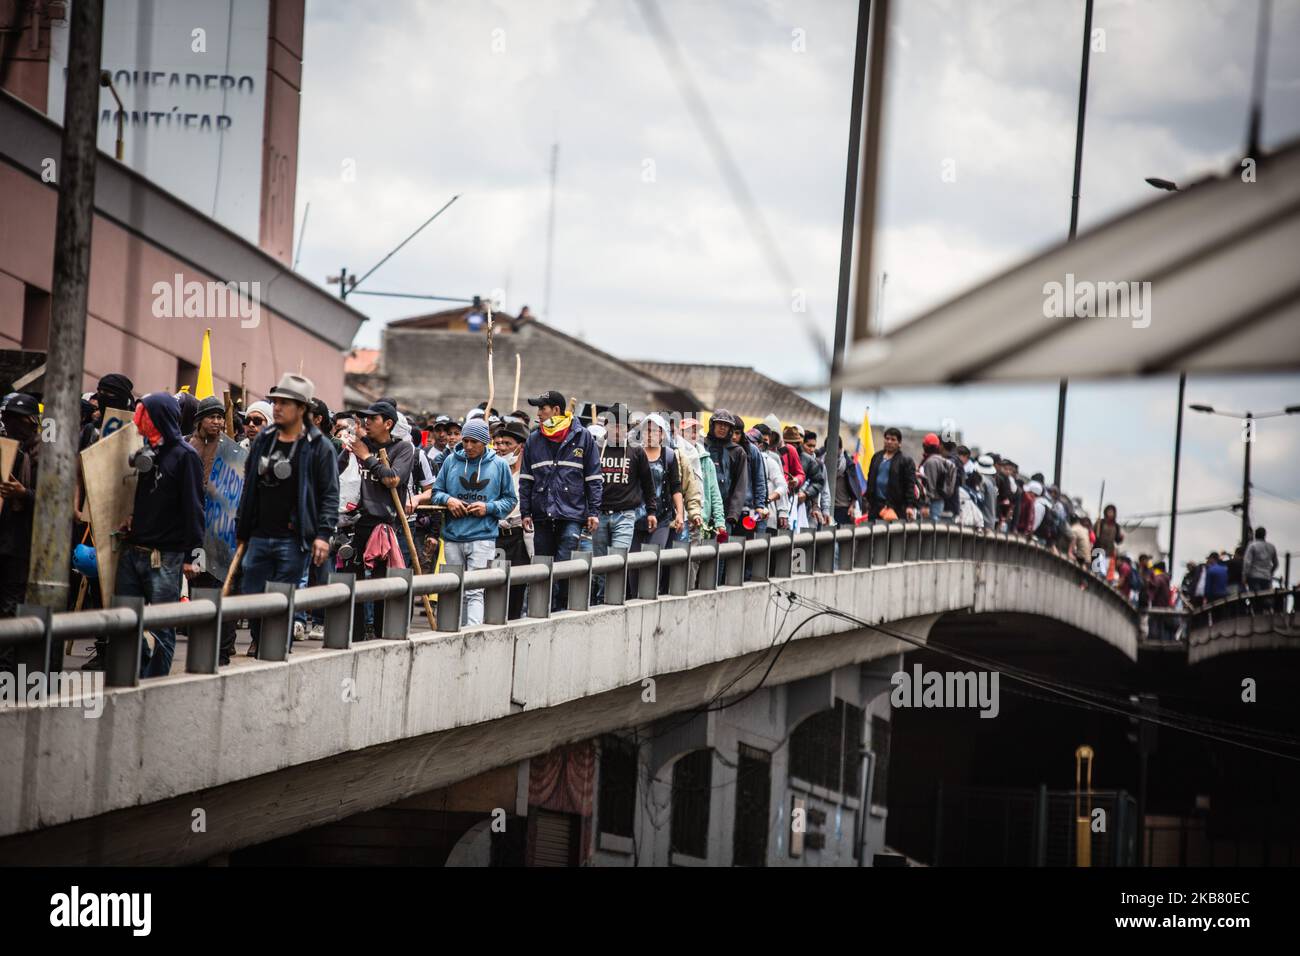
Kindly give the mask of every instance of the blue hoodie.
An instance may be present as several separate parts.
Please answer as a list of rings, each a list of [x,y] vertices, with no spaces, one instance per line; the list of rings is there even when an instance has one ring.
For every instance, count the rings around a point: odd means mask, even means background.
[[[153,468],[139,476],[134,503],[130,540],[132,544],[168,552],[183,552],[187,564],[203,543],[204,513],[202,463],[197,451],[182,439],[179,426],[180,412],[176,399],[167,392],[147,394],[141,401],[143,407],[142,432],[154,449],[155,459]]]
[[[445,505],[452,497],[468,504],[483,502],[487,505],[486,515],[452,518],[449,513],[443,524],[442,539],[455,542],[495,540],[498,534],[498,522],[510,515],[518,502],[510,467],[489,448],[478,458],[471,461],[465,455],[463,445],[459,444],[453,450],[446,452],[434,484],[433,505]]]

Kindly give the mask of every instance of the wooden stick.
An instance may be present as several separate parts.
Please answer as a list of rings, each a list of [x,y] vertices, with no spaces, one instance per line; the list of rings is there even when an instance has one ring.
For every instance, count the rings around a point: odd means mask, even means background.
[[[511,412],[519,407],[519,395],[521,371],[521,355],[517,351],[516,356],[516,373],[515,377],[513,398],[511,408]]]
[[[423,574],[418,554],[406,515],[404,505],[399,495],[397,487],[389,488],[391,493],[406,541],[411,554],[412,562],[416,574]],[[432,605],[427,594],[421,596],[426,615],[431,629],[437,628]],[[378,453],[381,461],[386,467],[390,467],[385,449],[380,449]]]
[[[229,594],[233,581],[243,557],[246,549],[246,542],[240,542],[230,564],[227,575],[222,588],[222,595],[225,596]]]
[[[239,408],[242,413],[247,407],[246,376],[247,362],[241,362],[241,376],[240,387]]]
[[[225,389],[223,393],[225,409],[226,423],[226,432],[229,438],[235,439],[236,435],[236,431],[233,401],[230,389]]]
[[[489,300],[486,305],[487,313],[487,363],[488,385],[488,398],[484,413],[484,420],[490,417],[494,399],[494,366],[493,343],[493,331],[494,327],[491,304]]]

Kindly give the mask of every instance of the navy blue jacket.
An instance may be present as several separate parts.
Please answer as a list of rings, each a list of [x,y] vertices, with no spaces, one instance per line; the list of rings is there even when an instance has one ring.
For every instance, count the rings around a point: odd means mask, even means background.
[[[297,509],[291,525],[298,531],[303,550],[310,549],[315,538],[328,541],[336,530],[338,518],[339,492],[337,455],[333,443],[314,426],[304,421],[305,437],[298,445],[293,466],[298,482]],[[272,424],[260,431],[250,445],[237,521],[237,540],[245,542],[249,540],[255,527],[259,499],[258,462],[262,456],[270,456],[278,436],[278,429]]]
[[[525,444],[519,480],[520,513],[522,517],[538,520],[550,518],[563,520],[580,521],[599,514],[603,493],[603,481],[599,452],[591,433],[575,418],[565,439],[558,443],[550,440],[538,429],[533,431]]]
[[[197,451],[181,437],[179,425],[180,414],[177,400],[170,394],[160,392],[146,395],[142,400],[145,412],[161,441],[154,445],[154,466],[138,478],[131,522],[131,544],[167,552],[183,552],[187,564],[203,543],[204,511],[202,463]]]

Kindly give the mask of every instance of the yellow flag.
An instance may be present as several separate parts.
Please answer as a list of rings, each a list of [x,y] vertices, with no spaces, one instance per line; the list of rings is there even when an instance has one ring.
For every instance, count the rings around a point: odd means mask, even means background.
[[[202,344],[201,361],[198,369],[196,386],[194,394],[196,399],[201,400],[215,395],[213,383],[210,343],[210,329],[206,329]]]
[[[859,433],[860,457],[860,461],[870,461],[875,451],[869,419],[869,410],[864,410],[863,418]]]

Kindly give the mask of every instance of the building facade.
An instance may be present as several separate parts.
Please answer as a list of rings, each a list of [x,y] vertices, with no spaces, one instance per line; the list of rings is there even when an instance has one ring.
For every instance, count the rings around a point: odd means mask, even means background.
[[[155,49],[182,10],[131,0],[110,0],[105,10],[104,51],[120,53],[104,63],[124,99],[124,162],[112,159],[117,109],[101,108],[82,389],[90,391],[101,376],[114,371],[131,377],[137,394],[195,384],[204,330],[210,328],[215,389],[245,383],[251,398],[263,397],[283,372],[304,369],[327,403],[341,404],[344,355],[365,316],[293,273],[291,264],[304,3],[238,0],[241,29],[228,28],[227,12],[191,9],[193,23],[204,24],[211,50],[228,47],[237,62],[261,64],[237,75],[213,73],[206,59],[161,62]],[[0,172],[0,349],[43,352],[48,345],[62,105],[50,102],[63,87],[58,50],[67,46],[69,3],[13,4],[29,13],[17,22],[16,56],[0,94]],[[207,130],[159,128],[159,117],[177,104],[210,121]],[[222,197],[203,203],[217,182],[224,182]],[[155,43],[130,41],[148,34]]]

